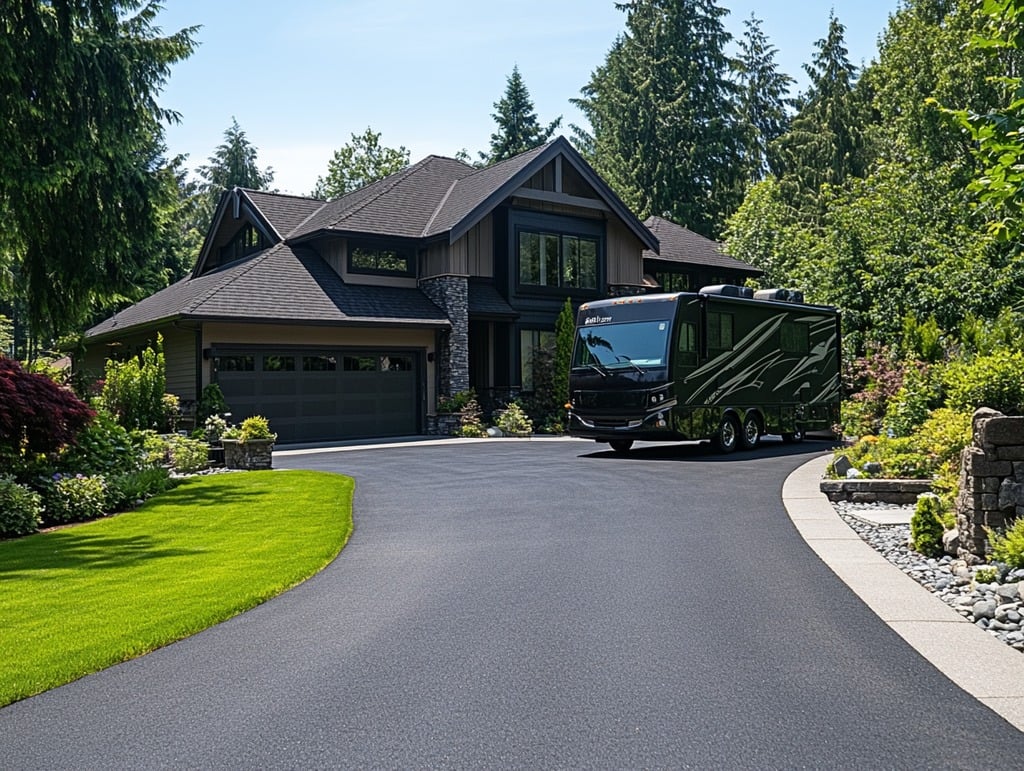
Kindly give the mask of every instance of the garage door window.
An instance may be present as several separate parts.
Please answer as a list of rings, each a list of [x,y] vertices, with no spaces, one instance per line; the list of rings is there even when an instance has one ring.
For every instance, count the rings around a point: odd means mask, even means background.
[[[217,356],[215,362],[216,367],[219,372],[246,372],[255,371],[255,357],[252,355],[229,355],[229,356]]]
[[[263,371],[268,372],[291,372],[295,371],[295,356],[267,355],[263,357]]]
[[[318,355],[314,356],[303,356],[303,371],[308,372],[318,372],[335,371],[337,368],[337,361],[335,357],[324,355]]]
[[[374,356],[344,356],[344,371],[377,371],[377,358]]]

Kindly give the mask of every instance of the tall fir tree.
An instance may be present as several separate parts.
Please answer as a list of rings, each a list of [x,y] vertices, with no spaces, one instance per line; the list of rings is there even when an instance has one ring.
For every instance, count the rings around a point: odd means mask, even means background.
[[[857,68],[850,63],[844,37],[845,28],[835,15],[831,13],[827,36],[816,43],[817,51],[811,63],[803,66],[810,81],[809,89],[798,98],[798,112],[791,125],[790,131],[778,139],[773,148],[781,167],[782,191],[790,202],[802,211],[815,216],[819,214],[819,195],[823,185],[840,186],[851,176],[863,176],[867,163],[864,148],[864,132],[867,108],[863,96],[855,91],[858,75]]]
[[[94,307],[136,288],[136,276],[154,259],[168,187],[162,141],[164,124],[179,119],[176,114],[159,106],[156,100],[174,64],[192,54],[194,27],[163,37],[154,22],[160,6],[138,0],[77,2],[70,0],[5,3],[0,11],[0,188],[0,207],[5,225],[0,231],[0,289],[16,312],[18,329],[30,328],[31,339],[45,346],[51,337],[72,330]],[[19,351],[32,356],[35,342],[24,349],[19,332]]]
[[[740,204],[743,188],[743,135],[735,105],[737,86],[730,78],[735,63],[724,52],[731,38],[721,21],[728,12],[711,0],[629,0],[616,5],[626,13],[626,27],[573,103],[584,113],[592,129],[593,164],[629,206],[642,217],[654,214],[667,217],[704,235],[716,238],[728,215]]]
[[[775,61],[777,49],[771,45],[761,28],[761,21],[752,14],[749,19],[744,20],[744,35],[739,39],[738,80],[740,88],[738,99],[740,121],[748,133],[746,144],[748,177],[751,182],[756,182],[778,170],[770,151],[773,142],[788,131],[790,119],[788,111],[790,87],[796,82],[791,76],[780,71]]]
[[[541,127],[528,90],[518,70],[518,66],[514,66],[512,73],[508,78],[504,96],[493,105],[497,112],[491,114],[497,125],[497,131],[491,135],[489,153],[479,153],[482,162],[488,165],[514,156],[539,146],[547,142],[561,124],[561,115],[545,128]]]

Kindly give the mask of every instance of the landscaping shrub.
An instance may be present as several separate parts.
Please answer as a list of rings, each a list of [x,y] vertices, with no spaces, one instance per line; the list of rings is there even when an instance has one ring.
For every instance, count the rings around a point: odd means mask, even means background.
[[[463,407],[459,413],[460,423],[459,427],[454,434],[464,438],[480,438],[488,436],[481,420],[482,412],[478,403],[475,398],[469,400]]]
[[[53,524],[88,521],[103,516],[106,510],[105,481],[102,476],[66,476],[58,473],[48,486],[43,496],[44,506],[43,517],[44,521]]]
[[[868,462],[879,462],[882,467],[881,476],[887,478],[918,478],[925,479],[938,476],[954,487],[958,475],[961,451],[971,442],[971,415],[945,408],[934,411],[914,433],[906,437],[866,436],[843,452],[854,466],[861,468]],[[948,493],[955,498],[955,488]]]
[[[0,461],[12,467],[23,454],[52,453],[74,443],[79,432],[92,421],[94,413],[82,400],[44,375],[25,372],[17,361],[0,355]]]
[[[219,442],[228,427],[226,420],[220,415],[215,414],[207,417],[200,432],[200,436],[194,436],[194,438],[201,438],[208,442]]]
[[[162,346],[162,336],[158,336],[155,346],[147,348],[138,355],[123,361],[107,360],[103,388],[99,398],[102,406],[115,417],[121,425],[128,429],[148,429],[167,430],[165,406],[163,399],[166,385],[165,362]]]
[[[0,538],[8,538],[31,534],[37,530],[41,523],[41,516],[42,507],[41,498],[38,494],[8,477],[0,476]]]
[[[533,424],[516,401],[512,401],[499,415],[496,422],[497,427],[503,432],[507,434],[519,435],[532,433],[533,429]]]
[[[944,530],[942,519],[942,505],[938,496],[930,493],[926,493],[919,496],[910,524],[911,534],[911,542],[914,550],[926,557],[940,557],[943,553],[942,539]]]
[[[203,424],[210,416],[223,414],[228,412],[228,406],[219,385],[215,384],[209,384],[203,388],[196,410],[196,420],[197,424]]]
[[[142,465],[142,453],[125,428],[119,424],[111,414],[101,409],[96,414],[94,419],[78,436],[76,444],[68,448],[57,460],[57,468],[66,473],[91,475],[97,474],[123,473],[138,470]]]
[[[1011,568],[1018,569],[1024,568],[1024,517],[1019,517],[1002,533],[992,530],[987,533],[992,556],[996,561],[1004,563]]]
[[[208,464],[208,455],[209,445],[204,442],[184,437],[175,437],[172,441],[170,447],[170,455],[173,469],[180,473],[194,473],[205,469]]]
[[[276,434],[271,432],[268,419],[264,416],[256,415],[245,419],[241,422],[239,439],[242,443],[252,440],[262,440],[269,439],[273,441],[277,438]]]
[[[166,468],[161,466],[151,466],[134,472],[113,475],[106,478],[106,509],[110,512],[123,511],[134,507],[138,501],[143,501],[172,487],[173,483]]]
[[[170,439],[160,435],[151,430],[137,430],[129,433],[132,444],[136,447],[139,453],[144,467],[161,465],[169,462],[170,444]]]
[[[944,383],[947,395],[947,406],[962,411],[970,412],[979,407],[990,407],[1011,416],[1024,413],[1024,352],[1003,350],[991,354],[979,356],[968,362],[959,361],[950,364],[945,370]]]
[[[941,377],[939,369],[918,362],[916,366],[908,366],[905,371],[902,385],[887,404],[883,424],[886,433],[896,436],[908,436],[926,420],[932,410],[942,405],[943,397]]]
[[[856,359],[843,367],[844,392],[849,395],[841,405],[841,427],[845,435],[857,437],[879,433],[888,405],[903,384],[905,363],[884,348],[867,356]]]
[[[457,413],[462,412],[469,403],[477,401],[477,395],[473,389],[459,392],[451,396],[441,396],[438,400],[438,406],[437,411],[440,413]]]

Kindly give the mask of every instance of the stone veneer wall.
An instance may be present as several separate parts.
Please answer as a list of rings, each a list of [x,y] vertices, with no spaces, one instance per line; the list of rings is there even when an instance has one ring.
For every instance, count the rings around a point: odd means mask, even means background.
[[[447,314],[452,326],[451,330],[442,334],[437,355],[440,385],[439,395],[450,396],[469,389],[469,333],[468,310],[468,278],[449,275],[422,280],[419,285],[424,294]]]
[[[958,557],[974,563],[984,560],[987,543],[986,528],[1003,529],[1017,518],[1024,516],[1024,417],[1007,417],[992,409],[982,408],[975,412],[973,418],[973,444],[963,450],[961,461],[960,492],[956,503],[957,527],[959,534]]]

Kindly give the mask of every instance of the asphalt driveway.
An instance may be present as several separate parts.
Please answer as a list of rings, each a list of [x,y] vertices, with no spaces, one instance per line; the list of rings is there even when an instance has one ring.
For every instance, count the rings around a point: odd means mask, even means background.
[[[943,677],[862,604],[807,547],[784,512],[779,492],[788,473],[828,445],[767,443],[755,452],[718,457],[695,445],[644,447],[622,458],[584,441],[504,441],[274,456],[276,467],[333,470],[356,477],[356,532],[338,560],[310,581],[265,605],[178,644],[0,711],[3,765],[10,768],[641,767],[797,768],[801,767],[986,768],[1020,756],[1022,734]]]

